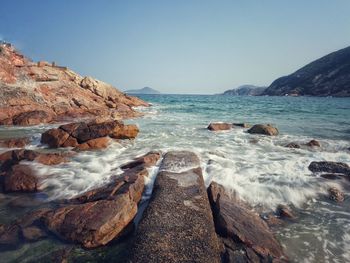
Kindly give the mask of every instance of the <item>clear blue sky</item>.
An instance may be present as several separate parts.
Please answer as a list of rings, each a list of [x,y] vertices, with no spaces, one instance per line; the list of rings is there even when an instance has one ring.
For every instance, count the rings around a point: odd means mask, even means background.
[[[107,1],[87,0],[46,1],[32,0],[5,0],[1,2],[0,17],[0,37],[17,45],[20,50],[35,60],[55,61],[69,67],[83,75],[90,75],[114,85],[122,90],[140,88],[147,86],[169,93],[217,93],[244,84],[268,85],[276,78],[290,73],[309,62],[328,53],[350,45],[350,0],[255,0],[228,1],[182,0]]]

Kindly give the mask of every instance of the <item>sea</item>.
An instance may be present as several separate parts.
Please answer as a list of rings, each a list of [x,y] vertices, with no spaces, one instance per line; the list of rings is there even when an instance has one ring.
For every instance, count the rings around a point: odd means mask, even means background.
[[[350,163],[350,98],[316,97],[266,97],[203,95],[139,95],[139,97],[151,103],[151,107],[140,107],[136,109],[144,113],[143,117],[124,121],[139,125],[140,133],[134,141],[113,142],[106,150],[82,152],[73,157],[70,162],[54,166],[47,166],[35,163],[30,163],[40,176],[42,192],[31,197],[46,202],[68,198],[106,183],[114,176],[122,172],[118,167],[136,157],[153,150],[165,152],[172,150],[191,150],[200,156],[206,186],[212,181],[220,183],[229,191],[235,192],[257,212],[263,216],[274,212],[279,204],[290,206],[297,219],[287,221],[281,226],[272,228],[276,237],[282,245],[291,262],[350,262],[350,180],[327,180],[309,171],[308,166],[313,161],[332,161]],[[45,252],[64,246],[60,241],[41,241],[30,244],[26,244],[17,250],[0,251],[0,262],[30,262]],[[206,128],[212,122],[246,123],[251,124],[269,123],[278,128],[280,134],[273,137],[249,134],[245,128],[235,127],[230,131],[212,132]],[[19,136],[30,136],[33,142],[26,148],[45,150],[45,146],[40,144],[40,135],[44,131],[59,124],[28,127],[0,127],[0,138]],[[0,195],[0,223],[8,223],[34,208],[30,206],[24,208],[13,205],[18,195]],[[121,253],[124,248],[113,246],[92,252],[77,249],[78,258],[83,262],[101,262],[108,259],[109,254]],[[343,203],[336,203],[328,198],[328,189],[333,186],[340,188],[346,195]],[[149,199],[157,172],[157,167],[149,169],[150,174],[146,181],[147,185],[143,198],[144,203]],[[292,149],[284,146],[291,142],[304,144],[314,138],[321,143],[321,147],[303,147],[299,149]],[[0,148],[0,152],[7,150]]]

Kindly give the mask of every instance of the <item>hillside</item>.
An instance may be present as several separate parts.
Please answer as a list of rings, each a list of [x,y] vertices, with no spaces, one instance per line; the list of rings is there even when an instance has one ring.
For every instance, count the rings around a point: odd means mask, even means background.
[[[141,115],[131,108],[134,106],[147,106],[147,103],[137,98],[126,95],[110,85],[90,77],[83,77],[76,73],[66,67],[58,66],[54,63],[50,63],[42,61],[35,63],[21,54],[10,44],[2,42],[0,45],[0,125],[30,125],[67,120],[79,117],[90,118],[94,117],[120,119],[133,117]]]
[[[154,89],[147,87],[143,87],[145,88],[139,89],[129,90],[125,91],[125,93],[130,94],[160,94],[160,92]]]
[[[272,83],[265,91],[262,95],[282,96],[286,94],[296,96],[310,95],[311,96],[327,96],[346,97],[350,96],[350,47],[348,47],[329,54],[308,64],[290,75],[279,78]]]
[[[252,85],[243,85],[237,88],[225,91],[222,95],[235,96],[258,96],[262,94],[266,88],[267,87],[259,87]]]

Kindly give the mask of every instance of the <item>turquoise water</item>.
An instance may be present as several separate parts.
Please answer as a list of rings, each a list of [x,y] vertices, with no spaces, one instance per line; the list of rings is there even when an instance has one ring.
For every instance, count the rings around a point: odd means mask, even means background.
[[[348,181],[330,181],[313,175],[307,168],[310,162],[323,160],[344,162],[350,164],[350,99],[299,97],[238,97],[183,95],[142,95],[141,98],[152,103],[151,107],[137,109],[145,113],[144,117],[126,121],[138,125],[140,129],[139,136],[132,142],[113,143],[105,150],[93,152],[84,152],[77,155],[68,163],[50,167],[38,164],[32,164],[41,178],[41,188],[48,201],[70,197],[105,183],[114,175],[121,172],[117,167],[128,161],[151,150],[163,150],[184,149],[194,151],[200,156],[206,184],[214,180],[222,184],[229,190],[234,191],[244,200],[252,205],[256,211],[263,214],[274,211],[279,204],[290,205],[298,216],[297,220],[275,230],[276,236],[280,240],[292,262],[347,262],[350,257],[349,251],[350,247],[350,189]],[[224,132],[210,132],[206,128],[209,123],[214,121],[257,123],[270,123],[279,128],[280,136],[270,137],[248,134],[245,129],[237,128]],[[40,145],[40,134],[53,125],[43,125],[35,127],[0,128],[0,138],[24,134],[32,136],[33,142],[27,148],[44,149],[45,145]],[[347,199],[338,205],[327,198],[327,189],[334,185],[345,193]],[[321,148],[290,149],[283,146],[290,142],[305,143],[315,138],[321,142]],[[0,208],[0,223],[5,223],[21,214],[6,207]],[[30,250],[30,244],[25,251],[10,252],[0,255],[9,258],[8,262],[17,262],[11,259],[24,258]],[[147,185],[144,200],[150,196],[157,169],[153,167],[146,181]],[[9,197],[0,196],[4,199],[3,203],[10,202]]]

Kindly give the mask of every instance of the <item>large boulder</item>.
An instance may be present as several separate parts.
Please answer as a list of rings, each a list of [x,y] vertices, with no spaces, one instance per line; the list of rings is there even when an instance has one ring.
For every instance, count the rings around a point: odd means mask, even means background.
[[[312,162],[311,162],[308,168],[311,171],[315,173],[337,173],[341,174],[350,175],[350,168],[348,164],[340,162],[321,161],[319,162],[314,161]]]
[[[207,128],[208,130],[215,131],[229,130],[232,129],[233,125],[231,123],[227,123],[219,122],[217,123],[210,123],[208,127]]]
[[[265,125],[261,124],[257,124],[255,125],[247,131],[248,133],[253,134],[259,134],[271,136],[275,136],[279,134],[279,133],[278,129],[269,124]]]
[[[212,182],[208,189],[209,200],[211,204],[213,212],[216,230],[218,234],[222,237],[226,250],[225,257],[227,262],[261,262],[268,262],[286,259],[281,246],[276,240],[265,222],[234,194],[229,194],[222,185]]]
[[[63,239],[80,244],[86,248],[92,248],[105,245],[122,233],[123,230],[131,223],[137,212],[137,207],[138,203],[141,199],[144,186],[144,177],[148,174],[146,169],[140,167],[129,170],[109,184],[99,188],[91,190],[76,197],[68,201],[68,204],[51,211],[44,216],[44,223],[48,229]]]
[[[98,148],[106,147],[108,144],[106,139],[100,140],[94,140],[105,137],[109,137],[117,139],[134,139],[137,135],[139,131],[136,125],[125,125],[121,122],[117,121],[107,121],[99,123],[93,122],[87,123],[83,122],[77,123],[72,123],[60,126],[59,128],[51,129],[43,133],[41,138],[41,142],[47,144],[52,148],[65,147],[76,147],[81,149],[85,149]],[[81,144],[85,144],[81,146]]]
[[[200,160],[194,153],[182,151],[175,151],[166,153],[155,181],[151,200],[137,229],[135,240],[132,245],[130,253],[130,262],[220,262],[220,247],[215,232],[213,220],[200,166]]]

